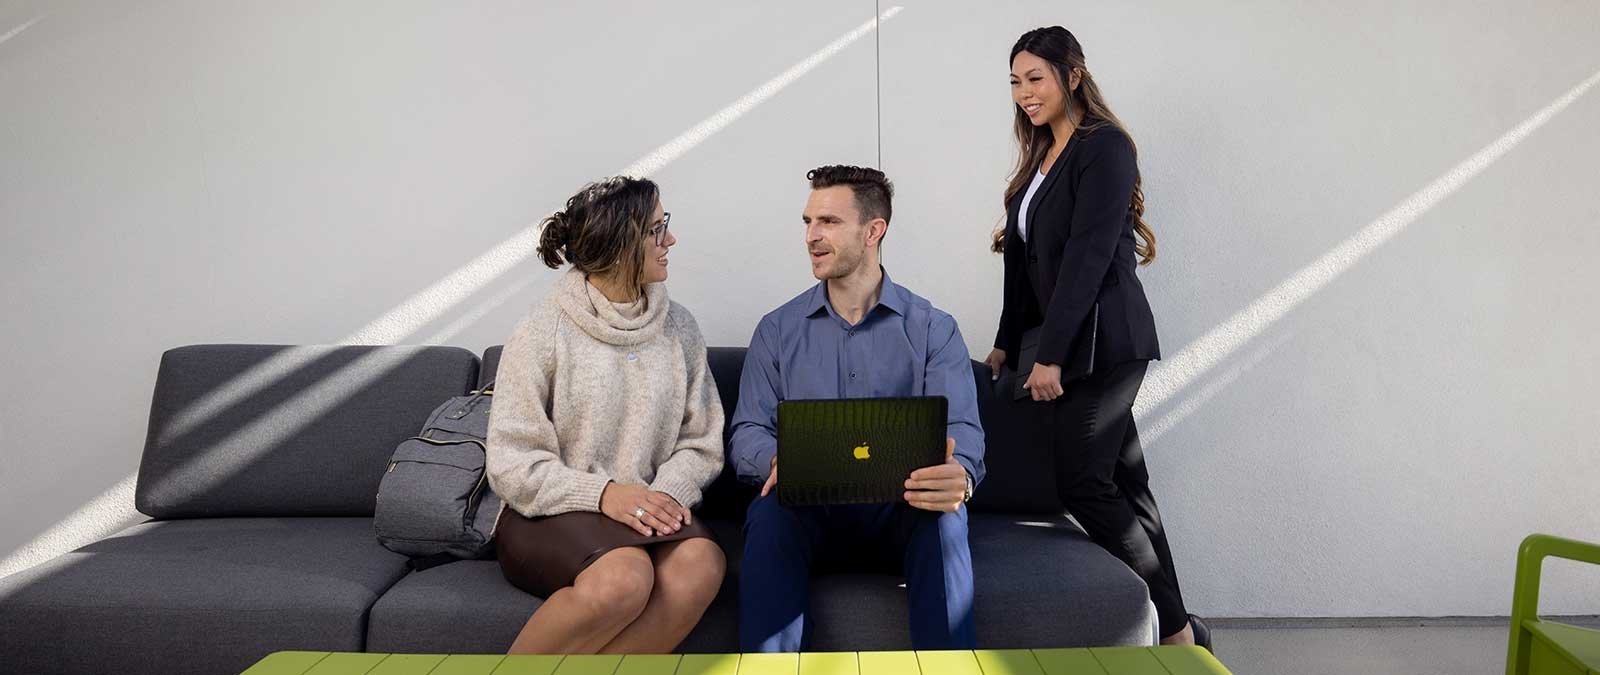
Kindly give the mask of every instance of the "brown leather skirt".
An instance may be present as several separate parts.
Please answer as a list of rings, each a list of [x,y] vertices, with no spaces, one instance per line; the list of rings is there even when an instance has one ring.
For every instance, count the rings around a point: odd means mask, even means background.
[[[602,555],[617,548],[636,546],[642,547],[694,538],[715,539],[711,531],[697,518],[676,533],[658,536],[645,536],[601,513],[573,512],[554,516],[529,519],[508,508],[503,508],[495,530],[496,555],[505,578],[519,589],[542,598],[547,598],[558,590],[572,585],[579,574]]]

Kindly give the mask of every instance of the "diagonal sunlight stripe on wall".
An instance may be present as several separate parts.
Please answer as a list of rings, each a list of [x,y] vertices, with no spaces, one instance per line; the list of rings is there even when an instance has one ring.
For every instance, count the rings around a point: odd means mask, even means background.
[[[44,18],[44,15],[40,15],[16,27],[0,36],[0,45],[20,34],[34,25]]]
[[[399,341],[532,255],[539,239],[539,226],[534,224],[486,252],[438,282],[412,296],[397,307],[356,332],[352,338],[357,344],[387,344]],[[621,169],[618,174],[641,176],[653,173],[738,119],[817,66],[875,29],[880,19],[867,21],[725,107],[684,133]],[[884,12],[880,20],[889,20],[903,9],[897,6]]]
[[[41,534],[0,560],[0,578],[27,568],[65,552],[116,533],[144,519],[133,510],[135,481],[136,475],[128,475],[104,492],[90,500]]]
[[[535,223],[492,248],[336,343],[342,345],[393,344],[404,340],[534,254],[540,231]],[[902,11],[897,5],[843,35],[667,143],[625,166],[619,174],[648,175],[668,164],[764,102],[802,76]],[[0,578],[117,531],[144,518],[131,507],[135,475],[129,475],[30,542],[0,560]],[[260,446],[263,438],[282,438],[310,422],[331,397],[349,396],[396,365],[376,354],[350,364],[223,441],[223,447],[250,438]],[[315,359],[313,349],[289,349],[239,375],[176,416],[168,431],[173,436],[189,433],[220,412],[240,403]],[[465,327],[467,317],[483,315],[522,289],[515,286],[453,322],[434,337],[451,335]],[[193,467],[180,467],[173,475],[200,477]]]
[[[795,65],[724,108],[717,113],[646,156],[624,168],[620,173],[624,175],[646,175],[651,174],[727,126],[854,42],[874,31],[880,22],[890,20],[904,9],[900,5],[887,9],[876,19],[868,20]]]
[[[399,345],[371,352],[342,367],[211,445],[208,456],[192,458],[172,469],[152,488],[166,493],[166,485],[212,485],[242,471],[264,451],[283,442],[417,354],[424,346]],[[134,509],[134,492],[137,476],[135,472],[124,479],[0,561],[0,578],[112,534],[146,518]],[[295,355],[284,363],[327,355],[304,347],[288,350]],[[177,437],[170,433],[162,436],[157,442]]]
[[[444,327],[422,340],[421,344],[443,344],[449,341],[531,286],[539,277],[528,275],[503,289],[489,298],[481,302]]]
[[[1180,402],[1147,429],[1141,426],[1139,435],[1144,443],[1153,443],[1170,431],[1185,419],[1205,406],[1211,399],[1230,386],[1246,373],[1252,370],[1293,337],[1291,333],[1284,333],[1271,339],[1268,344],[1258,347],[1240,362],[1228,368],[1220,375]]]
[[[1180,350],[1175,356],[1154,365],[1135,406],[1135,415],[1143,417],[1183,390],[1385,243],[1472,179],[1600,82],[1600,72],[1597,72],[1452,169],[1413,194],[1344,241],[1261,296]]]
[[[336,343],[342,345],[394,344],[403,340],[533,255],[541,232],[536,222],[508,238]],[[744,115],[822,63],[876,28],[877,20],[868,20],[728,105],[695,126],[621,169],[621,175],[643,175],[652,174]],[[219,412],[234,405],[308,363],[310,354],[290,351],[269,360],[236,377],[217,391],[176,415],[170,431],[178,436],[187,433]],[[898,5],[883,12],[881,20],[888,20],[903,10]]]

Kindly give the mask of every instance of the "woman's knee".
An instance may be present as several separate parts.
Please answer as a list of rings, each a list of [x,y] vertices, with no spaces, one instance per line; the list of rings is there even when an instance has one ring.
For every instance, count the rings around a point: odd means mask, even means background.
[[[656,581],[654,565],[648,553],[639,548],[630,547],[613,550],[603,555],[580,574],[574,584],[574,592],[598,614],[612,616],[620,621],[630,621],[638,616],[648,602]]]
[[[726,558],[719,546],[709,539],[693,538],[680,543],[660,561],[657,570],[657,584],[663,594],[682,596],[697,596],[714,597],[722,582],[726,571]]]

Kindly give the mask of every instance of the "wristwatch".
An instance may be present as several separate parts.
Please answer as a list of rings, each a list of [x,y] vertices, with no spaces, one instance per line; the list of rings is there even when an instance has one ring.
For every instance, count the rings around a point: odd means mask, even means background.
[[[963,503],[971,502],[970,501],[973,495],[974,487],[973,479],[970,474],[966,474],[965,478],[966,480],[966,485],[963,499]]]

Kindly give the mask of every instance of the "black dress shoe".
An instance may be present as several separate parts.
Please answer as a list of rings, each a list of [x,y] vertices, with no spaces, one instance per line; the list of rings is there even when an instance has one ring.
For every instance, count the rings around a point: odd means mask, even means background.
[[[1204,648],[1209,652],[1213,653],[1211,631],[1201,618],[1193,614],[1189,614],[1188,617],[1194,640],[1197,645]]]

